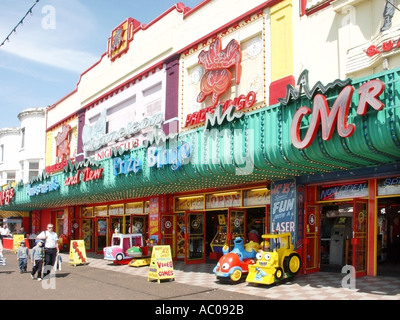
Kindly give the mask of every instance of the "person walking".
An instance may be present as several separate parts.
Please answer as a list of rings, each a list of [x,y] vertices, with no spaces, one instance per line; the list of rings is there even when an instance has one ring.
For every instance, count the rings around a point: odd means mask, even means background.
[[[4,223],[0,228],[0,259],[4,259],[2,261],[4,262],[5,260],[3,256],[3,238],[7,237],[11,235],[11,233],[7,225],[7,224]]]
[[[32,248],[31,253],[31,259],[33,267],[32,269],[31,276],[32,279],[35,279],[35,274],[37,271],[37,280],[40,281],[42,280],[42,274],[43,262],[45,257],[45,253],[43,245],[44,245],[44,241],[42,240],[38,240],[37,244]]]
[[[10,229],[8,228],[7,224],[3,224],[1,228],[0,226],[0,232],[1,242],[2,240],[2,239],[11,235]]]
[[[17,251],[17,257],[20,273],[24,273],[27,272],[27,262],[29,255],[29,250],[25,245],[25,240],[20,243],[20,246]]]
[[[44,270],[43,274],[45,278],[50,272],[52,266],[53,267],[56,261],[56,258],[59,252],[58,241],[58,235],[54,232],[54,228],[53,224],[48,224],[47,226],[47,230],[41,232],[36,238],[38,240],[44,240],[44,249],[45,253],[44,266]]]

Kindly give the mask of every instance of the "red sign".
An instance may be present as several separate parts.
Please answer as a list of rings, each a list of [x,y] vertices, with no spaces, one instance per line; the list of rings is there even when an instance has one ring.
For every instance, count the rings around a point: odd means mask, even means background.
[[[111,36],[108,41],[108,55],[112,61],[113,61],[129,50],[129,44],[133,39],[134,31],[139,25],[140,27],[140,22],[131,18],[130,17],[113,30]]]
[[[255,104],[256,100],[256,92],[251,91],[246,95],[248,96],[242,95],[233,99],[234,100],[230,99],[222,103],[222,114],[225,114],[225,111],[231,106],[235,106],[235,111],[239,111],[246,108],[249,108]],[[204,108],[199,111],[187,115],[184,127],[195,125],[206,121],[206,113],[212,114],[215,112],[216,106],[210,106],[205,108]]]
[[[159,229],[159,212],[160,210],[159,201],[157,197],[153,198],[150,198],[149,202],[149,237],[156,238],[158,237]]]
[[[309,147],[316,135],[320,122],[322,129],[322,139],[326,141],[331,139],[335,123],[337,123],[337,130],[340,136],[344,138],[351,136],[355,129],[355,125],[347,123],[350,105],[354,89],[352,86],[348,85],[339,94],[330,110],[326,97],[321,94],[317,94],[313,100],[313,110],[304,106],[300,107],[296,112],[292,120],[290,135],[293,145],[297,148],[301,149]],[[384,105],[377,97],[384,91],[384,83],[379,80],[371,80],[360,87],[358,91],[360,97],[357,109],[357,115],[365,115],[367,111],[368,104],[378,111],[383,109]],[[303,116],[311,114],[311,120],[305,137],[301,140],[300,133],[300,127]]]
[[[64,161],[54,164],[55,165],[45,167],[45,172],[51,174],[55,172],[63,170],[64,167],[68,164],[68,160],[64,160]],[[75,159],[71,158],[70,161],[72,161]]]
[[[5,205],[9,204],[12,198],[14,198],[15,195],[14,188],[10,188],[10,189],[3,191],[0,192],[0,205]]]
[[[71,126],[63,124],[65,125],[62,126],[62,131],[57,134],[56,139],[56,147],[57,145],[56,151],[57,157],[62,161],[66,159],[67,159],[70,154],[69,138],[69,134],[71,130]]]
[[[242,56],[240,45],[236,40],[232,39],[228,44],[224,50],[222,50],[222,45],[219,36],[210,46],[209,51],[202,51],[199,55],[199,62],[205,68],[206,72],[202,77],[200,85],[200,92],[197,98],[197,102],[201,103],[205,100],[207,96],[211,95],[211,99],[212,103],[211,107],[215,107],[219,101],[219,97],[227,91],[231,85],[232,74],[229,70],[230,67],[235,66],[235,80],[236,84],[240,84],[240,67]]]
[[[400,48],[400,39],[396,40],[396,41],[392,39],[393,40],[389,40],[382,43],[381,47],[375,46],[377,45],[372,45],[365,51],[367,55],[367,56],[372,57],[375,55],[376,55],[383,52],[387,52],[397,48]]]
[[[103,168],[92,170],[88,167],[82,170],[82,182],[83,180],[85,182],[99,179],[102,177],[103,169]],[[66,186],[79,184],[80,180],[81,172],[80,170],[78,170],[75,176],[65,178],[64,185]]]

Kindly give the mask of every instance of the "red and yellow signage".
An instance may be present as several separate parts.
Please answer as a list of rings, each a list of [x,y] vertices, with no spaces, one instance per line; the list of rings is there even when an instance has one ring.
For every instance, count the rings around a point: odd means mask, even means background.
[[[10,201],[14,198],[15,194],[15,192],[14,188],[9,188],[9,189],[2,191],[0,191],[0,206],[6,205],[10,203]]]
[[[205,68],[206,72],[201,78],[200,91],[196,101],[200,103],[205,100],[207,96],[211,95],[212,107],[215,107],[219,101],[219,97],[227,91],[231,85],[232,74],[228,69],[235,65],[235,80],[236,84],[240,83],[242,53],[240,49],[240,45],[236,40],[232,39],[228,44],[225,49],[222,50],[221,38],[217,38],[210,46],[209,51],[202,51],[199,55],[199,62]]]
[[[151,260],[149,270],[148,277],[148,281],[152,279],[154,280],[158,280],[158,282],[163,279],[173,279],[174,275],[173,264],[171,254],[171,249],[169,245],[167,246],[154,246],[152,252]]]
[[[56,138],[56,142],[57,152],[56,150],[57,157],[59,161],[68,160],[70,155],[70,151],[69,134],[71,130],[71,126],[69,125],[64,124],[62,127],[62,131],[57,134]]]
[[[71,266],[72,264],[75,266],[78,264],[87,264],[87,260],[85,247],[84,240],[71,240],[70,244],[69,263]]]
[[[140,25],[140,22],[131,18],[130,17],[113,30],[111,36],[108,41],[108,55],[112,62],[113,61],[129,50],[129,43],[133,40],[134,30],[136,28]]]
[[[222,103],[220,101],[220,97],[228,91],[231,86],[232,80],[234,78],[236,84],[240,84],[242,53],[239,43],[233,39],[228,43],[224,50],[222,47],[222,41],[218,37],[210,46],[208,51],[202,50],[198,57],[199,63],[203,65],[205,72],[200,81],[200,92],[197,97],[197,103],[203,103],[209,95],[211,99],[211,104],[199,111],[187,115],[184,125],[186,127],[202,123],[206,121],[206,115],[214,113],[218,104],[222,104],[222,115],[231,106],[235,106],[235,110],[238,111],[242,109],[251,107],[256,101],[256,93],[251,91],[246,95],[241,95],[233,99],[230,99]],[[235,72],[233,77],[230,68],[235,66]]]

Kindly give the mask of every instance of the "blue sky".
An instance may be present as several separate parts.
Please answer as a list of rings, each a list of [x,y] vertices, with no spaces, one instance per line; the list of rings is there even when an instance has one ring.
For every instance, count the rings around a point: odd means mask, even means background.
[[[20,123],[17,116],[24,109],[49,106],[53,104],[75,89],[80,74],[100,59],[101,55],[107,51],[107,42],[112,30],[127,18],[131,17],[145,24],[150,22],[180,1],[174,0],[40,0],[0,0],[0,44],[20,21],[31,7],[36,3],[31,14],[27,15],[23,22],[0,48],[0,128],[19,127]],[[186,0],[182,2],[188,7],[193,8],[202,0]]]

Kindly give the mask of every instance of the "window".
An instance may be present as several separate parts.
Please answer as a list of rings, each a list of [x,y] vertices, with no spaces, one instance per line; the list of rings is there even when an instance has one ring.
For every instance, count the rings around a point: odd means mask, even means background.
[[[15,178],[16,174],[15,172],[7,172],[7,184],[14,182],[15,182]]]
[[[25,179],[24,174],[24,162],[20,162],[20,168],[21,180],[24,180]]]
[[[136,122],[136,110],[135,106],[136,102],[136,94],[123,101],[115,105],[107,110],[107,120],[109,124],[107,133],[118,131],[122,128],[127,126],[129,122]]]
[[[157,100],[159,101],[156,101],[147,105],[147,115],[150,116],[155,114],[161,111],[161,100]]]
[[[21,148],[24,148],[25,140],[25,128],[21,128]]]
[[[4,144],[0,145],[0,161],[3,162],[4,160]]]
[[[39,163],[37,162],[29,162],[29,175],[28,179],[30,180],[31,178],[36,177],[39,175]]]
[[[330,5],[333,0],[311,0],[305,1],[307,0],[301,0],[300,3],[300,7],[301,5],[300,11],[301,15],[309,15],[314,13]]]
[[[141,114],[138,115],[138,120],[142,120],[145,117],[153,116],[152,115],[161,111],[161,104],[162,84],[160,83],[155,84],[155,85],[145,89],[142,93],[143,93],[143,104],[145,107],[141,110]]]

